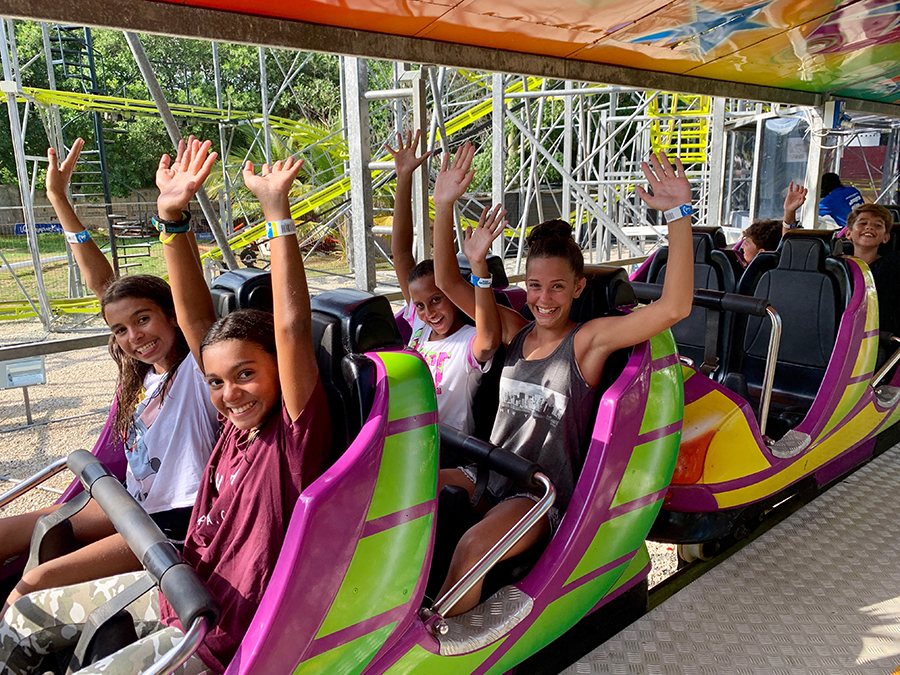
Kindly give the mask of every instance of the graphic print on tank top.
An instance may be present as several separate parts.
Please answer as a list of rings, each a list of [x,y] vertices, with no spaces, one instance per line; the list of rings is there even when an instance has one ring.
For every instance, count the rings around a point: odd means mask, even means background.
[[[548,420],[552,427],[556,427],[562,418],[568,403],[568,397],[551,389],[532,383],[508,379],[500,390],[500,409],[505,413],[511,415],[522,413],[534,418]]]

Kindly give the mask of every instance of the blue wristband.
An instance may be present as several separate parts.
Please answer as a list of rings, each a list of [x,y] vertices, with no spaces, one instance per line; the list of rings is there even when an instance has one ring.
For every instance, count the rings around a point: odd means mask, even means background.
[[[691,204],[683,204],[664,211],[663,215],[667,223],[678,219],[684,217],[692,215],[693,211]]]
[[[488,289],[492,287],[492,277],[487,277],[483,278],[475,276],[474,274],[469,274],[469,282],[476,288]]]
[[[80,232],[76,233],[70,232],[65,232],[65,239],[69,244],[84,243],[88,241],[92,238],[89,232],[85,229]]]
[[[182,220],[178,221],[169,221],[155,217],[151,217],[151,224],[161,233],[175,234],[180,233],[185,233],[190,230],[191,216],[190,212],[186,211],[182,211]]]

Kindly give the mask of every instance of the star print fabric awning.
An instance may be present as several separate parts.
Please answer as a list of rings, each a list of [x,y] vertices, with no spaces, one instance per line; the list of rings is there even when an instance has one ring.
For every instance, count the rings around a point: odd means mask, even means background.
[[[732,96],[751,99],[754,87],[774,101],[821,103],[824,95],[890,104],[900,104],[900,3],[881,0],[516,0],[229,0],[0,0],[0,14],[128,29],[464,67],[665,89]]]
[[[752,84],[889,103],[900,102],[900,3],[881,0],[765,0],[754,2],[726,0],[564,0],[549,3],[545,0],[283,0],[277,3],[262,3],[255,0],[172,0],[182,4],[422,39],[682,75]]]

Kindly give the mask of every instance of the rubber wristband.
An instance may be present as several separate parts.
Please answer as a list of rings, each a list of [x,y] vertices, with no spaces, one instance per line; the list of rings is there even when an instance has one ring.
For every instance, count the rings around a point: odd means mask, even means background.
[[[690,216],[693,214],[692,204],[682,204],[682,205],[669,209],[663,212],[663,215],[667,223],[683,217]]]
[[[483,278],[475,276],[474,274],[469,274],[469,282],[476,288],[488,289],[492,287],[492,278],[491,276]]]
[[[65,232],[65,238],[68,244],[84,243],[92,239],[90,233],[86,229],[79,232]]]
[[[161,232],[159,236],[160,242],[164,244],[169,244],[174,240],[177,233],[173,233]]]
[[[281,219],[281,220],[266,222],[266,230],[267,238],[271,239],[282,236],[293,235],[297,234],[296,224],[293,219]]]
[[[151,217],[151,224],[161,233],[165,232],[170,234],[185,233],[191,229],[191,214],[186,210],[182,212],[183,218],[179,221],[169,221],[156,217]]]

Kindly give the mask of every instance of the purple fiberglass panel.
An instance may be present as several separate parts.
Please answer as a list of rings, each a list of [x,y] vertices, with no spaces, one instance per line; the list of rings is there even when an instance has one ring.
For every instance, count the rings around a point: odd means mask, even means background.
[[[378,475],[387,425],[388,385],[384,366],[380,359],[372,358],[376,365],[376,388],[372,409],[361,431],[341,457],[302,493],[294,510],[279,558],[260,606],[238,652],[226,672],[230,675],[249,673],[263,674],[291,672],[306,654],[330,608],[343,580],[363,530]]]
[[[629,281],[646,282],[649,268],[655,254],[654,252],[635,270],[629,278]]]
[[[113,426],[117,403],[114,399],[106,421],[91,452],[120,480],[124,480],[127,462],[125,456],[123,443],[116,438]],[[79,480],[74,479],[62,494],[56,503],[63,503],[68,501],[73,497],[81,492],[83,488]]]
[[[402,339],[402,343],[405,345],[409,343],[412,333],[411,325],[403,318],[405,308],[395,313],[394,317]]]

